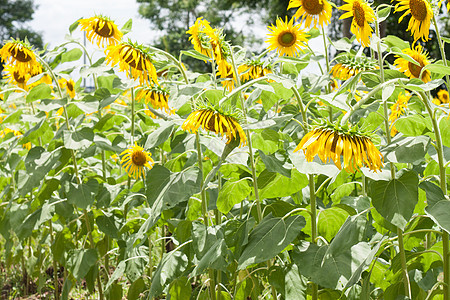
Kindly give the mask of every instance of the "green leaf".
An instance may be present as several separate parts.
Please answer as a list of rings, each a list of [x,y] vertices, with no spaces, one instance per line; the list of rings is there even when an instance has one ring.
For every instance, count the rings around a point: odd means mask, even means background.
[[[188,278],[184,276],[179,278],[178,278],[174,281],[173,282],[169,290],[170,298],[170,299],[177,300],[181,300],[190,299],[192,293],[192,289],[191,284]]]
[[[91,267],[93,267],[96,263],[98,258],[97,255],[97,251],[94,249],[74,249],[68,251],[67,256],[68,257],[67,262],[67,267],[73,276],[78,280],[85,278]]]
[[[326,240],[330,242],[336,235],[346,220],[349,215],[348,212],[341,208],[334,206],[335,207],[328,208],[320,211],[318,221],[318,229],[319,235],[323,236]]]
[[[251,188],[247,179],[242,179],[237,181],[227,181],[219,192],[218,198],[216,204],[219,211],[226,215],[230,211],[234,205],[239,203],[247,197],[248,197],[252,189]]]
[[[238,261],[238,269],[243,269],[250,265],[266,261],[276,256],[288,246],[300,232],[300,231],[306,224],[305,220],[302,216],[296,215],[285,218],[275,218],[270,214],[261,221],[250,234],[248,243],[245,247]]]
[[[152,132],[148,137],[145,144],[144,149],[148,149],[159,146],[161,144],[167,140],[173,132],[175,125],[174,123],[169,121],[170,122],[165,122],[161,124],[159,128]]]
[[[273,153],[278,150],[279,136],[279,134],[275,131],[271,129],[264,129],[262,132],[258,133],[253,133],[251,136],[252,144],[255,149],[258,149],[262,151],[267,154]]]
[[[306,176],[295,169],[291,169],[291,178],[288,178],[278,173],[269,172],[268,170],[265,170],[259,175],[257,180],[261,199],[267,198],[286,197],[298,192],[302,189],[308,185],[308,180]]]
[[[86,148],[91,145],[94,139],[94,133],[92,129],[87,127],[83,127],[81,130],[75,131],[64,130],[64,136],[63,136],[65,148],[74,150],[78,150],[82,148]]]
[[[433,63],[431,64],[426,65],[422,68],[425,70],[425,69],[437,74],[444,75],[450,75],[450,67],[442,64],[437,63]]]
[[[442,142],[445,146],[450,147],[450,119],[446,118],[441,118],[440,122],[439,123],[439,127],[442,139]]]
[[[110,287],[106,292],[106,296],[108,300],[122,300],[123,294],[123,289],[121,284],[115,283],[110,286]]]
[[[75,61],[79,59],[80,59],[83,54],[82,50],[78,48],[75,48],[64,52],[61,56],[61,60],[60,63]]]
[[[299,273],[298,267],[294,264],[287,266],[285,273],[285,299],[300,300],[307,300],[307,282],[306,278]]]
[[[79,23],[79,21],[81,18],[77,20],[69,26],[69,32],[71,33],[78,27]]]
[[[419,187],[425,191],[426,193],[426,198],[428,206],[427,208],[430,209],[437,203],[442,200],[446,199],[444,194],[441,188],[437,185],[431,182],[427,181],[424,181],[419,184]]]
[[[136,300],[140,298],[140,294],[146,290],[146,285],[143,279],[144,278],[139,278],[131,284],[127,294],[127,299],[130,300]]]
[[[289,164],[284,161],[280,161],[276,156],[277,153],[272,154],[270,155],[266,155],[260,150],[259,149],[259,154],[266,167],[266,169],[270,172],[275,172],[279,173],[284,176],[290,178],[291,176],[292,165]],[[283,160],[285,160],[284,157]]]
[[[29,103],[38,100],[46,99],[47,98],[51,98],[51,96],[52,90],[50,86],[45,83],[41,83],[31,89],[26,97],[26,102]]]
[[[51,219],[55,209],[54,205],[50,204],[47,201],[43,206],[31,214],[27,216],[23,222],[19,227],[14,230],[20,240],[23,240],[31,235],[33,231],[39,228],[42,224]]]
[[[392,35],[389,35],[385,37],[384,36],[383,40],[390,48],[394,47],[398,47],[401,50],[409,48],[409,44],[408,42],[403,40],[396,36]]]
[[[389,181],[373,181],[369,187],[369,195],[372,199],[372,203],[376,210],[389,222],[403,230],[406,226],[412,216],[415,206],[418,202],[418,183],[419,181],[417,173],[411,170],[402,170],[397,174],[396,178]]]
[[[75,205],[80,208],[85,209],[91,206],[94,202],[98,189],[98,181],[92,177],[88,182],[80,184],[70,183],[69,191],[67,194],[68,203]]]
[[[205,61],[209,61],[211,59],[208,56],[204,55],[199,52],[195,50],[184,50],[180,51],[180,54],[188,56],[196,59]]]
[[[406,136],[418,136],[424,134],[429,127],[429,125],[427,121],[423,116],[416,114],[412,115],[411,115],[404,117],[399,118],[395,123],[395,126],[399,132],[403,133]]]
[[[118,233],[119,233],[120,222],[117,217],[116,218],[113,214],[110,214],[106,215],[101,215],[96,218],[96,223],[100,231],[101,231],[110,237],[116,239],[120,238],[119,237]]]
[[[392,83],[393,84],[384,85],[382,89],[382,101],[385,101],[391,96],[395,89],[395,85]]]
[[[432,206],[428,206],[425,210],[428,216],[437,224],[448,233],[450,233],[450,202],[448,199],[444,199],[440,201],[439,201]]]
[[[179,251],[173,251],[168,253],[164,253],[162,258],[157,268],[152,277],[153,278],[150,289],[149,296],[150,299],[158,296],[162,293],[164,288],[170,284],[174,280],[182,274],[186,268],[188,264],[188,257],[183,253]]]
[[[402,163],[415,163],[423,161],[427,152],[430,144],[430,138],[426,136],[418,136],[412,137],[396,136],[391,142],[388,146],[382,149],[382,153],[386,160],[391,162]]]
[[[388,6],[378,11],[378,16],[377,21],[380,23],[387,19],[389,15],[391,10],[391,6]]]
[[[124,35],[131,31],[132,29],[132,18],[131,18],[122,26],[121,31]]]

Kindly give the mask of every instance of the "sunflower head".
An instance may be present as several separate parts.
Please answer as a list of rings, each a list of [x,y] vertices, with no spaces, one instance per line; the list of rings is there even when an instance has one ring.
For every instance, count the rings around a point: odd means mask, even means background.
[[[31,46],[27,41],[23,41],[12,39],[7,41],[4,46],[0,49],[0,53],[1,61],[14,66],[20,76],[25,76],[25,74],[38,74],[42,72],[41,64],[37,62],[35,53],[33,51]]]
[[[26,89],[26,85],[27,81],[32,77],[29,73],[21,74],[18,68],[14,65],[7,64],[5,65],[4,66],[5,78],[9,84],[15,85],[22,89]]]
[[[143,87],[137,91],[136,98],[137,102],[138,101],[144,100],[146,104],[150,103],[155,109],[164,109],[168,113],[172,112],[169,107],[168,102],[169,98],[169,94],[167,90],[162,87],[158,85],[151,86]]]
[[[75,98],[75,83],[73,80],[73,79],[66,80],[65,78],[62,78],[58,80],[58,83],[61,88],[65,88],[67,92],[67,93],[72,99]]]
[[[252,60],[248,60],[243,64],[238,67],[238,73],[240,74],[240,78],[242,82],[248,81],[254,79],[260,78],[265,76],[268,74],[272,73],[272,67],[269,62],[265,61],[261,61],[258,59],[250,59]]]
[[[338,8],[345,11],[348,11],[339,18],[342,19],[352,17],[351,32],[356,35],[357,40],[365,47],[369,46],[370,43],[369,39],[372,35],[373,31],[369,24],[375,21],[375,15],[373,9],[363,0],[343,0],[347,3]]]
[[[442,103],[449,103],[450,101],[449,96],[449,92],[446,90],[442,89],[440,90],[439,90],[437,94],[438,96],[439,101]]]
[[[294,20],[292,17],[290,21],[288,21],[287,16],[284,22],[280,17],[276,21],[276,25],[272,25],[268,26],[269,34],[268,32],[266,43],[269,43],[268,50],[276,50],[280,56],[284,55],[293,57],[297,55],[299,52],[303,52],[302,47],[307,47],[307,39],[309,35],[305,33],[301,28],[300,30],[300,24],[293,25]]]
[[[247,142],[246,136],[240,124],[239,125],[237,114],[228,113],[213,107],[208,106],[206,107],[200,108],[192,112],[187,118],[182,125],[181,128],[192,133],[196,133],[201,126],[205,131],[209,131],[220,135],[227,138],[227,145],[231,142],[238,142],[240,146],[245,146]]]
[[[394,12],[400,11],[404,11],[404,14],[400,17],[398,22],[400,23],[406,15],[411,14],[411,17],[408,24],[408,31],[410,31],[415,41],[421,38],[424,42],[429,40],[429,29],[431,21],[433,17],[433,11],[430,4],[427,0],[397,0],[398,4],[397,2]]]
[[[217,77],[218,76],[223,79],[221,82],[223,86],[224,87],[229,91],[231,92],[235,86],[236,78],[236,76],[233,70],[233,68],[231,64],[227,62],[225,65],[225,68],[219,68],[217,73]],[[222,72],[223,70],[227,71],[223,74]]]
[[[311,23],[313,23],[314,27],[319,26],[323,26],[327,25],[330,21],[332,12],[332,7],[330,3],[326,0],[290,0],[289,5],[287,9],[299,7],[293,17],[297,19],[301,18],[305,23],[305,27],[310,27]]]
[[[135,145],[130,147],[122,152],[120,155],[121,157],[121,165],[132,178],[138,179],[144,175],[144,166],[150,169],[153,167],[154,163],[150,152],[145,151],[143,147],[139,146],[135,143]]]
[[[152,58],[148,49],[141,45],[129,41],[127,42],[122,42],[116,45],[111,45],[106,48],[106,63],[114,67],[114,66],[118,64],[121,71],[126,71],[127,76],[139,80],[140,84],[146,83],[151,84],[152,82],[156,84],[158,83],[156,70],[152,62]]]
[[[212,29],[209,22],[201,17],[199,17],[193,25],[189,29],[186,33],[190,35],[189,39],[193,45],[195,50],[207,56],[211,57],[211,43],[210,45],[211,39],[208,34]]]
[[[212,59],[213,57],[218,67],[220,74],[227,74],[227,68],[229,64],[228,60],[231,55],[231,47],[229,43],[225,39],[226,36],[221,28],[213,28],[209,27],[211,28],[205,29],[205,33],[207,34],[210,39],[211,51],[209,55]]]
[[[362,71],[373,70],[378,69],[378,65],[377,62],[365,56],[357,56],[351,53],[344,53],[336,57],[336,64],[332,68],[330,72],[334,77],[343,81],[348,79]]]
[[[423,67],[429,64],[428,57],[427,53],[423,51],[422,45],[418,44],[414,47],[413,47],[402,50],[402,52],[408,55],[415,60],[417,64],[410,62],[402,57],[398,56],[394,62],[394,65],[402,72],[407,76],[412,79],[413,78],[419,78],[425,83],[431,81],[431,74],[429,70],[425,70],[422,72]]]
[[[401,115],[405,113],[409,99],[411,98],[411,94],[408,92],[404,92],[406,93],[400,93],[397,100],[391,107],[391,113],[389,117],[389,122],[395,122]],[[391,136],[395,136],[398,132],[398,131],[393,123],[391,129]]]
[[[293,152],[303,150],[307,161],[312,161],[316,155],[325,163],[331,159],[339,169],[343,168],[348,172],[353,173],[358,169],[364,166],[375,172],[381,169],[382,165],[382,156],[369,137],[360,133],[354,128],[339,128],[331,124],[317,127],[304,136]]]
[[[81,30],[86,31],[86,36],[91,43],[95,43],[96,42],[99,47],[102,47],[112,45],[116,45],[122,38],[123,34],[118,28],[116,24],[109,18],[104,16],[99,15],[97,16],[85,19],[82,19],[78,21],[81,26]]]

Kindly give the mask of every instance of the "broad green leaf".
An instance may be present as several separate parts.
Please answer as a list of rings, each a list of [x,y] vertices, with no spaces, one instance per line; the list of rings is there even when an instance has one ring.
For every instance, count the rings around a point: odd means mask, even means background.
[[[445,65],[436,63],[431,63],[433,64],[429,64],[425,65],[423,69],[425,69],[437,74],[444,75],[450,75],[450,67]]]
[[[212,245],[206,249],[207,251],[201,258],[197,265],[191,273],[191,276],[196,276],[200,275],[203,271],[207,269],[207,268],[220,270],[225,271],[228,264],[226,260],[227,253],[228,251],[224,239],[217,240],[216,242]]]
[[[311,162],[306,161],[305,156],[302,151],[293,152],[293,149],[288,149],[288,153],[291,160],[297,170],[301,170],[302,173],[307,175],[312,174],[322,174],[328,177],[333,177],[337,175],[340,171],[333,163],[326,163],[328,164],[323,163],[319,160],[314,160]]]
[[[74,49],[69,50],[62,53],[60,63],[75,61],[79,59],[80,59],[83,54],[82,50],[78,48],[74,48]]]
[[[169,285],[178,277],[183,273],[186,268],[188,264],[188,257],[183,253],[179,251],[173,251],[168,253],[164,253],[162,258],[157,268],[152,277],[153,278],[150,289],[149,296],[150,299],[154,297],[158,296],[162,293],[164,288]]]
[[[391,96],[395,89],[395,85],[393,84],[390,84],[383,86],[382,91],[382,101],[387,101],[387,99]]]
[[[409,44],[408,42],[403,40],[396,36],[392,35],[389,35],[385,37],[384,36],[383,41],[390,47],[397,47],[401,50],[408,48],[409,48]]]
[[[139,278],[131,284],[127,294],[127,299],[130,300],[136,300],[140,298],[140,294],[146,290],[146,285],[143,279],[144,278]]]
[[[290,178],[291,176],[292,165],[286,162],[284,157],[282,157],[276,153],[268,155],[266,155],[260,150],[259,149],[259,154],[266,167],[266,169],[270,172],[275,172],[279,173],[284,176]],[[282,162],[279,158],[283,159],[283,161]]]
[[[67,267],[73,276],[78,280],[82,279],[86,276],[92,266],[93,267],[96,263],[98,258],[97,255],[97,251],[94,249],[75,249],[68,251]]]
[[[387,19],[389,15],[391,10],[391,6],[388,6],[378,11],[378,22],[380,23]],[[386,41],[385,38],[384,41]]]
[[[64,144],[65,148],[74,150],[78,150],[84,148],[85,148],[91,145],[94,139],[94,134],[92,129],[87,127],[83,127],[83,128],[77,131],[74,131],[64,130]]]
[[[169,121],[170,122],[165,122],[161,124],[159,128],[152,132],[148,137],[145,144],[144,149],[148,149],[159,146],[161,144],[167,140],[172,133],[174,129],[175,125],[174,123]]]
[[[439,127],[442,139],[442,142],[445,146],[450,147],[450,119],[446,118],[441,118],[440,122],[439,123]]]
[[[402,163],[415,163],[423,161],[428,150],[430,142],[430,138],[426,136],[421,136],[409,137],[399,136],[394,138],[388,146],[382,149],[382,153],[386,160],[391,162]]]
[[[41,225],[51,219],[55,209],[54,205],[50,204],[47,201],[43,206],[28,216],[18,228],[15,228],[14,232],[15,232],[21,241],[28,237],[32,234],[34,230],[38,229]]]
[[[415,206],[418,202],[418,177],[417,173],[411,170],[403,170],[397,173],[396,178],[389,181],[375,181],[370,184],[368,195],[372,198],[372,203],[376,210],[388,221],[401,229],[404,229],[412,216]]]
[[[50,86],[45,83],[41,83],[30,90],[26,98],[27,103],[34,102],[32,101],[40,100],[48,98],[51,98],[51,94],[52,90]]]
[[[346,220],[349,215],[348,212],[341,208],[334,206],[335,207],[328,208],[320,211],[318,217],[318,223],[317,223],[319,235],[324,237],[329,242],[334,238]]]
[[[170,299],[177,300],[181,300],[190,299],[192,293],[192,289],[190,281],[187,277],[183,276],[184,277],[177,278],[172,284],[169,290],[170,298]]]
[[[268,215],[260,222],[250,234],[248,243],[245,247],[238,261],[238,269],[243,269],[250,265],[266,261],[277,255],[289,245],[300,232],[300,231],[306,224],[305,220],[302,216],[296,215],[285,218],[275,218],[270,215]]]
[[[291,178],[288,178],[278,173],[270,172],[265,170],[259,175],[257,180],[260,194],[259,193],[261,199],[267,198],[286,197],[298,192],[302,189],[308,185],[308,180],[306,176],[295,169],[291,169]]]
[[[116,239],[118,239],[119,235],[118,235],[120,224],[118,219],[115,215],[111,214],[103,215],[101,215],[96,218],[96,223],[100,231],[101,231],[110,237]]]
[[[294,263],[286,268],[285,277],[285,299],[300,300],[307,300],[307,282],[306,278],[299,273],[298,267]]]
[[[94,202],[98,189],[98,181],[92,178],[87,182],[82,184],[70,183],[69,191],[67,195],[68,203],[75,205],[80,208],[85,209],[89,208]]]
[[[449,233],[450,233],[450,200],[446,199],[444,200],[439,201],[432,206],[427,207],[425,210],[428,216],[432,218],[433,221],[437,224],[443,229]]]
[[[121,284],[115,283],[110,286],[110,287],[106,292],[106,296],[108,300],[122,300],[123,294],[123,289]]]
[[[226,215],[230,211],[234,205],[239,203],[247,197],[248,197],[252,189],[251,188],[247,179],[242,179],[237,181],[227,181],[219,192],[218,198],[216,204],[219,211]]]
[[[122,25],[121,31],[124,35],[131,31],[132,29],[132,18],[131,18],[127,20],[123,26]]]
[[[411,115],[404,117],[399,118],[395,123],[395,126],[399,132],[403,133],[406,136],[418,136],[424,134],[430,126],[429,125],[426,119],[420,115],[416,114],[412,115]]]
[[[262,151],[267,154],[273,153],[278,150],[279,136],[279,134],[275,131],[271,129],[265,129],[260,133],[253,133],[251,136],[252,144],[255,149],[258,149]]]
[[[209,61],[211,59],[208,56],[204,55],[199,52],[195,50],[183,50],[179,52],[181,53],[180,54],[192,57],[199,60]]]
[[[442,200],[446,199],[444,194],[442,190],[438,185],[428,181],[424,181],[419,184],[419,187],[425,191],[426,193],[426,198],[428,206],[427,209],[431,209],[435,204]]]
[[[49,124],[48,120],[44,119],[43,119],[39,122],[33,127],[26,132],[25,133],[22,138],[19,142],[22,144],[29,143],[27,142],[32,142],[33,144],[38,145],[39,143],[44,144],[48,143],[51,139],[52,140],[54,136],[54,132]]]

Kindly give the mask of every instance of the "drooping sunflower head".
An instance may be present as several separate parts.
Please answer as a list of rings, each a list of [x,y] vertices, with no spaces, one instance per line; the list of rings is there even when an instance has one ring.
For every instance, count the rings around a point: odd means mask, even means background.
[[[20,76],[25,76],[25,74],[38,74],[42,72],[41,64],[37,62],[35,53],[33,51],[31,45],[27,41],[23,41],[12,39],[7,41],[4,46],[0,49],[0,53],[1,61],[14,66]]]
[[[336,128],[334,125],[319,126],[305,135],[295,149],[294,152],[303,150],[307,161],[311,162],[316,155],[325,163],[331,159],[339,169],[343,168],[348,172],[353,173],[360,168],[364,166],[375,172],[381,169],[382,165],[382,156],[380,152],[374,145],[369,137],[360,133],[353,129]]]
[[[449,96],[449,92],[446,90],[442,89],[440,90],[439,90],[437,94],[438,96],[439,101],[442,103],[449,103],[450,101]]]
[[[130,78],[138,79],[141,84],[148,83],[146,84],[158,83],[156,70],[152,62],[152,58],[147,48],[141,45],[129,41],[127,42],[122,42],[116,45],[111,45],[106,48],[106,63],[114,67],[115,65],[119,64],[120,71],[125,71]]]
[[[365,47],[369,46],[370,42],[369,38],[372,36],[373,31],[369,24],[375,21],[375,15],[373,9],[363,0],[343,0],[347,3],[338,8],[347,11],[339,18],[342,19],[352,17],[351,31],[356,37],[359,42]]]
[[[262,61],[258,59],[250,59],[252,60],[248,60],[243,64],[238,67],[238,73],[240,74],[240,78],[242,82],[263,77],[267,75],[268,74],[272,73],[272,68],[271,64],[267,61]]]
[[[407,76],[412,79],[413,78],[419,78],[425,83],[431,81],[431,74],[429,70],[425,70],[422,72],[423,67],[429,64],[428,57],[427,53],[425,52],[420,44],[417,44],[416,47],[413,47],[402,50],[402,52],[408,55],[415,60],[417,64],[411,62],[399,56],[398,55],[396,59],[393,64],[402,72]]]
[[[308,34],[306,34],[304,30],[300,29],[300,24],[293,25],[294,18],[288,21],[287,16],[284,22],[280,17],[276,21],[276,25],[272,25],[268,26],[269,33],[267,34],[267,38],[266,43],[269,43],[268,50],[277,50],[277,52],[280,56],[284,55],[293,57],[297,55],[299,52],[303,52],[302,47],[307,47],[307,40]]]
[[[296,19],[302,18],[302,22],[305,21],[305,27],[310,27],[311,23],[313,23],[314,27],[327,25],[330,21],[332,12],[332,7],[330,3],[326,0],[290,0],[289,5],[287,9],[299,7],[293,17]]]
[[[394,12],[401,11],[405,11],[403,15],[400,17],[398,22],[400,23],[406,15],[411,14],[411,17],[408,26],[408,32],[410,30],[415,42],[416,41],[421,38],[424,42],[429,40],[429,29],[431,21],[433,17],[433,11],[430,4],[427,0],[397,0],[398,4],[397,2]]]
[[[4,64],[4,77],[7,81],[7,83],[14,85],[22,89],[26,89],[26,85],[27,81],[32,77],[29,73],[21,74],[18,69],[15,65],[6,64],[5,66]]]
[[[231,141],[235,141],[239,142],[240,147],[246,145],[247,141],[246,135],[234,114],[227,113],[211,107],[201,108],[194,111],[190,114],[181,126],[182,129],[192,133],[196,133],[200,127],[207,131],[213,132],[226,138],[228,145]]]
[[[210,27],[205,29],[205,33],[207,34],[210,39],[211,49],[209,56],[214,59],[216,63],[221,74],[226,74],[229,63],[229,59],[231,54],[230,44],[226,41],[225,36],[223,29],[219,28],[212,28]]]
[[[58,80],[58,83],[61,88],[65,88],[67,93],[72,99],[75,98],[75,83],[73,80],[73,79],[66,80],[65,78],[62,78]]]
[[[336,64],[332,68],[330,72],[335,78],[339,79],[344,81],[359,73],[359,72],[378,69],[378,65],[377,62],[365,56],[357,56],[352,53],[344,53],[337,56],[335,60]]]
[[[146,104],[150,103],[154,109],[164,109],[167,113],[171,113],[168,103],[169,98],[169,94],[167,90],[162,87],[158,85],[150,86],[140,88],[137,92],[136,96],[136,100],[139,101],[144,100]]]
[[[397,100],[391,107],[391,113],[389,117],[389,122],[393,123],[394,122],[403,114],[405,113],[409,99],[411,98],[411,94],[408,92],[403,92],[405,93],[400,93]],[[395,124],[392,124],[391,131],[391,136],[395,136],[398,132],[398,131],[395,126]]]
[[[211,43],[210,45],[211,40],[210,35],[209,37],[208,32],[213,30],[211,27],[209,22],[201,17],[199,17],[193,25],[189,29],[186,33],[190,35],[189,39],[193,45],[195,50],[207,56],[211,57]]]
[[[78,21],[81,26],[81,30],[86,31],[86,36],[88,40],[92,43],[96,43],[99,47],[103,47],[111,45],[115,45],[121,41],[123,34],[118,28],[116,24],[109,18],[101,15],[97,15],[97,16],[85,19],[81,19]]]
[[[140,146],[135,143],[135,145],[130,147],[122,152],[120,155],[121,157],[121,164],[128,174],[130,176],[136,179],[138,179],[144,176],[144,166],[150,169],[154,166],[154,161],[151,157],[151,153],[144,150],[144,148]]]
[[[222,79],[221,83],[224,88],[231,92],[235,86],[236,78],[236,76],[233,70],[233,68],[231,64],[227,62],[225,65],[225,68],[218,68],[217,76],[220,76]],[[223,70],[226,70],[226,73],[222,73]]]

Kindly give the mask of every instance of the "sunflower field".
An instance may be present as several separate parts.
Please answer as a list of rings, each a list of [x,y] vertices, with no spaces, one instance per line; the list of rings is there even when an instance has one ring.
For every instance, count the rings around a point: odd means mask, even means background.
[[[450,38],[440,35],[439,21],[448,14],[450,3],[424,0],[401,0],[376,6],[363,0],[346,0],[342,7],[326,0],[291,0],[288,8],[295,11],[293,18],[278,18],[267,29],[266,50],[256,55],[238,45],[231,45],[221,28],[214,28],[200,16],[186,33],[193,46],[175,55],[128,39],[132,21],[119,25],[103,15],[78,20],[70,26],[66,41],[52,49],[35,49],[26,41],[11,39],[2,43],[0,53],[4,68],[0,91],[0,299],[210,299],[214,300],[237,299],[450,299],[450,207],[446,173],[450,160],[450,66],[444,49]],[[402,12],[398,22],[407,22],[414,44],[393,36],[380,37],[380,23],[395,12]],[[331,40],[326,33],[333,10],[343,12],[341,19],[351,18],[352,39]],[[98,60],[71,33],[82,30],[101,56]],[[432,33],[437,39],[441,57],[430,57],[424,49]],[[204,62],[210,72],[195,72],[182,62],[188,58]],[[313,37],[323,41],[322,55],[308,45]],[[84,89],[87,78],[95,83],[94,89]],[[305,72],[315,67],[318,72]]]

